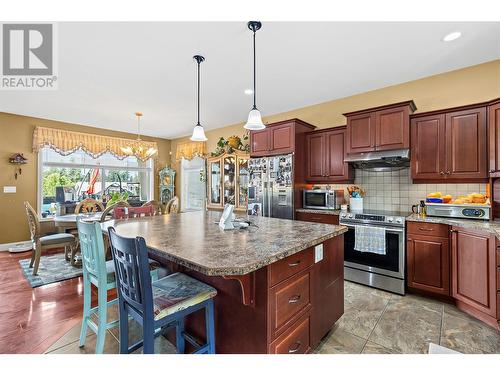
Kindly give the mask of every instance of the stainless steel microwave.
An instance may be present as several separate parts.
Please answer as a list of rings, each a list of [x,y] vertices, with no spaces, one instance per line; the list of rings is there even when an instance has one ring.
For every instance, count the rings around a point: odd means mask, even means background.
[[[322,209],[326,210],[331,209],[340,209],[340,206],[343,202],[344,198],[344,194],[343,190],[326,190],[315,189],[311,190],[303,190],[303,208],[314,209]]]

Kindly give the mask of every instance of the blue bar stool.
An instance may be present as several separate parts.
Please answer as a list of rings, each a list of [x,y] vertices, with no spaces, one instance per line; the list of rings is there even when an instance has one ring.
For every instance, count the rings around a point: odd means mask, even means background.
[[[84,346],[86,340],[88,327],[97,334],[95,353],[98,354],[103,353],[107,329],[118,326],[119,320],[115,320],[111,322],[107,321],[108,307],[118,303],[118,298],[108,302],[107,297],[108,291],[116,288],[115,272],[114,261],[105,261],[105,250],[102,231],[99,223],[95,222],[85,222],[78,218],[77,222],[78,234],[82,257],[83,279],[84,289],[83,318],[80,335],[80,347]],[[153,261],[148,261],[148,272],[155,281],[158,277],[158,270],[160,267],[158,263]],[[92,308],[91,305],[91,290],[93,284],[98,289],[98,305]],[[91,314],[96,314],[98,318],[98,325],[91,318]]]
[[[148,252],[144,237],[125,238],[116,234],[114,228],[109,228],[109,236],[116,272],[116,277],[119,300],[120,325],[120,354],[129,353],[143,345],[143,353],[148,354],[154,353],[154,338],[170,327],[176,327],[176,345],[179,353],[184,353],[186,340],[195,347],[194,353],[202,353],[215,354],[214,299],[217,293],[216,289],[182,273],[175,273],[153,282],[148,276]],[[206,343],[200,345],[197,340],[184,331],[184,320],[187,315],[205,308],[206,334]],[[128,340],[128,319],[129,315],[143,327],[143,339],[129,347]]]

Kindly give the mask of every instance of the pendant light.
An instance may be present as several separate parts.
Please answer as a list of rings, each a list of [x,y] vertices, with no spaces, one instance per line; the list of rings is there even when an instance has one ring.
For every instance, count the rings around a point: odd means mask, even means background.
[[[125,147],[120,147],[123,153],[129,156],[133,156],[137,157],[140,161],[146,161],[158,152],[157,148],[150,147],[150,143],[142,141],[141,137],[140,128],[140,120],[143,115],[141,112],[136,112],[135,115],[137,118],[137,133],[138,131],[137,139],[131,142]]]
[[[262,25],[260,21],[250,21],[247,25],[250,30],[253,31],[253,71],[254,75],[253,79],[253,107],[249,113],[247,122],[244,127],[245,129],[250,130],[260,130],[265,129],[265,125],[263,124],[261,115],[259,111],[256,106],[256,58],[255,37],[256,31],[260,29]]]
[[[198,65],[198,81],[197,90],[198,100],[197,105],[198,105],[197,109],[198,113],[198,120],[196,126],[194,127],[192,135],[190,139],[192,141],[202,142],[203,141],[207,141],[203,127],[200,123],[200,65],[205,59],[203,56],[199,55],[192,56],[196,61]]]

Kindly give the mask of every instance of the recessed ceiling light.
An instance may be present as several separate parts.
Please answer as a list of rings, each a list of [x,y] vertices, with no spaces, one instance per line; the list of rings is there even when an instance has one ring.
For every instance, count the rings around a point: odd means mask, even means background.
[[[244,92],[246,95],[253,95],[253,89],[245,89]]]
[[[462,33],[459,31],[454,31],[456,32],[452,32],[444,36],[443,41],[448,42],[455,40],[461,37]]]

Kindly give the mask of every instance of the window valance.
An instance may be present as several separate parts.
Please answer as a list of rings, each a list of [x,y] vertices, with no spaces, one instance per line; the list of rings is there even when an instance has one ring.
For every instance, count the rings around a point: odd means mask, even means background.
[[[104,136],[94,134],[77,132],[45,127],[36,127],[34,131],[33,142],[33,151],[37,152],[42,148],[47,146],[50,147],[61,155],[68,155],[80,149],[81,149],[93,157],[96,158],[107,152],[112,154],[119,159],[123,159],[129,156],[121,150],[128,146],[134,139],[130,139]],[[151,147],[158,148],[156,142],[143,142]]]
[[[206,157],[206,142],[202,142],[184,141],[186,142],[181,142],[177,145],[176,152],[176,159],[177,161],[183,158],[187,160],[191,160],[195,157],[199,157],[204,158]]]

